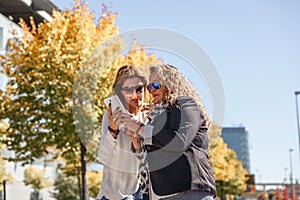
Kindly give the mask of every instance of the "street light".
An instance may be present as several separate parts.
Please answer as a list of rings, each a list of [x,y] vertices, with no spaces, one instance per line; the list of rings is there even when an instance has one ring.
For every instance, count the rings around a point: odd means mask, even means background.
[[[300,91],[295,91],[296,106],[297,121],[298,132],[299,146],[299,161],[300,159],[300,132],[299,117],[298,104],[298,100],[297,95],[299,95],[300,93]]]
[[[290,155],[290,182],[292,186],[293,182],[293,171],[292,158],[292,154],[291,154],[293,150],[294,149],[289,149]]]
[[[287,174],[288,170],[288,168],[286,168],[288,167],[284,168],[285,172],[284,181],[283,180],[284,184],[286,184],[288,183],[287,175],[288,173]]]

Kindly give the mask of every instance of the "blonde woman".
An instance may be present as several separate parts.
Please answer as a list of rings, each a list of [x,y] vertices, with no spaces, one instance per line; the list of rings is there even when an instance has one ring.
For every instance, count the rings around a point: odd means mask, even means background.
[[[119,113],[118,118],[119,123],[122,123],[135,134],[128,136],[140,138],[139,140],[132,140],[135,150],[146,151],[146,160],[149,166],[151,192],[150,196],[154,199],[179,200],[186,199],[213,199],[216,194],[215,182],[208,156],[208,131],[209,121],[199,97],[189,82],[174,66],[164,64],[150,66],[150,72],[149,83],[147,88],[151,95],[156,106],[152,111],[148,117],[149,121],[147,125],[133,121],[128,114]]]

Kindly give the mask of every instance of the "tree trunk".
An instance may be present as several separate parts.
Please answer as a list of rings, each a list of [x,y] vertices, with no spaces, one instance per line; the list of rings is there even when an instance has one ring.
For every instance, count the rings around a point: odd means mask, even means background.
[[[33,191],[35,192],[31,192],[30,196],[30,200],[42,200],[42,198],[39,191],[37,190]]]
[[[82,180],[81,178],[82,182],[82,191],[81,196],[82,194],[82,200],[87,200],[89,199],[88,194],[88,188],[86,174],[86,162],[85,158],[86,154],[86,148],[82,142],[80,143],[81,151],[81,170]]]
[[[4,179],[3,184],[3,200],[6,200],[6,182]]]
[[[78,193],[80,200],[82,200],[82,196],[81,181],[81,176],[80,178],[81,174],[81,169],[77,169],[77,177],[78,189]]]

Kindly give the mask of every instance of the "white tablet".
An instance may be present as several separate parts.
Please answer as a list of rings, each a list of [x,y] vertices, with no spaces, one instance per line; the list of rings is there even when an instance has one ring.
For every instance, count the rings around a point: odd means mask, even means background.
[[[126,113],[126,111],[123,105],[117,95],[114,95],[112,96],[105,99],[104,98],[104,102],[108,109],[109,103],[111,103],[112,112],[114,112],[114,111],[118,106],[119,108],[121,111],[121,112]]]

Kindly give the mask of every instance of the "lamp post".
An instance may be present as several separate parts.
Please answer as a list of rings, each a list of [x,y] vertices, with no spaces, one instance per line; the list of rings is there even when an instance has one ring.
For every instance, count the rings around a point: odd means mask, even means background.
[[[288,168],[286,168],[288,167],[284,168],[285,172],[284,184],[287,184],[288,182],[287,176],[288,172],[287,174],[288,170]]]
[[[294,149],[289,149],[290,155],[290,182],[292,186],[293,182],[293,171],[292,158],[292,154],[291,154],[293,150]]]
[[[299,117],[298,104],[298,100],[297,95],[299,95],[300,93],[300,91],[295,91],[295,96],[296,104],[296,108],[297,122],[298,132],[299,146],[299,160],[300,158],[300,132]]]
[[[290,183],[291,187],[290,185],[291,190],[290,188],[291,194],[290,192],[291,196],[291,199],[294,200],[293,197],[293,172],[292,157],[292,153],[293,149],[289,149],[290,159]]]

